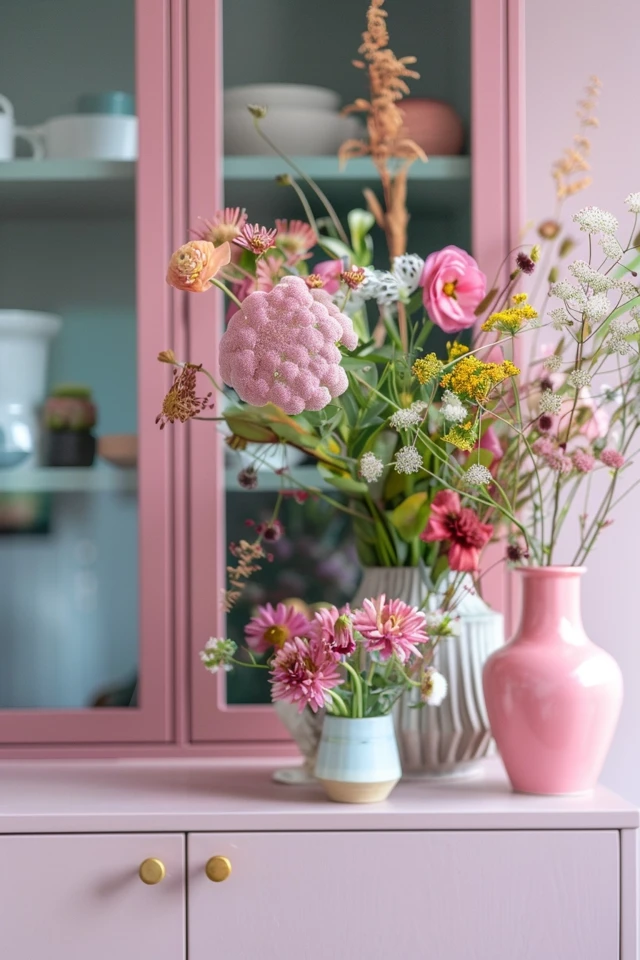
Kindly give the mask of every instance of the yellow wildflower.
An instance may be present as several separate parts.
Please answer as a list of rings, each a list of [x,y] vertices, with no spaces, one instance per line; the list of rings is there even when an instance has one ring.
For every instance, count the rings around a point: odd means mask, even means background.
[[[469,349],[467,346],[457,341],[447,343],[448,360],[450,362],[467,353],[468,353]]]
[[[541,255],[541,248],[539,244],[535,244],[531,249],[530,254],[530,258],[535,263],[539,262]]]
[[[527,293],[518,293],[512,297],[513,305],[501,311],[491,314],[481,327],[484,332],[497,328],[505,333],[516,334],[524,324],[538,317],[538,312],[527,301]]]
[[[484,401],[495,386],[521,371],[510,361],[506,360],[499,364],[483,362],[473,355],[461,359],[456,363],[451,372],[444,375],[440,381],[440,385],[453,391],[464,399],[479,403]]]
[[[418,359],[413,363],[412,371],[420,384],[424,385],[436,377],[441,373],[443,366],[442,362],[438,359],[435,353],[431,353],[423,357]]]
[[[451,443],[459,449],[465,451],[470,451],[474,449],[477,441],[477,429],[469,422],[462,425],[453,425],[449,430],[442,438],[445,442]]]

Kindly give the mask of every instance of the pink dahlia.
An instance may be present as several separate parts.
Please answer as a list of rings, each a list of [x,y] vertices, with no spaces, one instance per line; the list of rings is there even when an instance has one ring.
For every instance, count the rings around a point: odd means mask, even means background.
[[[216,212],[211,219],[201,218],[202,226],[197,229],[192,228],[190,231],[197,239],[210,241],[217,247],[225,242],[231,242],[239,235],[247,220],[247,215],[245,210],[238,207],[234,208],[227,207]]]
[[[251,619],[245,628],[245,639],[247,646],[255,652],[264,653],[273,647],[282,648],[285,643],[297,636],[304,636],[308,633],[310,624],[307,618],[302,613],[291,606],[280,603],[275,608],[268,603],[258,608],[258,614]]]
[[[312,248],[317,244],[317,235],[311,226],[306,222],[299,220],[276,219],[277,239],[277,244],[286,257],[287,263],[291,266],[299,262],[310,258]]]
[[[478,570],[480,552],[490,539],[493,532],[493,526],[480,521],[475,511],[467,507],[462,507],[459,495],[449,489],[438,492],[431,505],[431,511],[427,527],[420,537],[424,542],[449,541],[448,558],[450,569],[456,571],[474,572]]]
[[[394,655],[403,663],[407,661],[411,655],[422,656],[416,644],[427,644],[426,621],[424,613],[398,599],[387,600],[384,593],[378,597],[365,600],[361,610],[356,611],[354,618],[354,627],[364,638],[366,648],[370,651],[379,651],[381,660],[387,660]]]
[[[344,269],[343,262],[339,259],[334,260],[329,260],[320,262],[313,267],[313,275],[321,277],[324,282],[324,288],[326,292],[332,295],[336,293],[340,288],[340,276]]]
[[[340,312],[323,289],[309,289],[302,277],[286,276],[269,292],[258,291],[249,295],[231,319],[220,343],[220,374],[225,383],[234,388],[240,398],[250,404],[260,407],[272,402],[288,414],[298,414],[306,410],[321,410],[334,398],[345,392],[348,386],[347,376],[340,364],[342,354],[336,344],[341,343],[348,349],[355,349],[358,341],[350,318]]]
[[[233,241],[237,245],[249,250],[258,256],[262,255],[269,249],[275,246],[277,231],[276,229],[269,230],[266,228],[256,224],[245,224]]]
[[[321,608],[315,615],[313,625],[323,642],[338,656],[348,656],[355,651],[356,645],[353,630],[353,622],[348,607],[342,613],[333,605],[328,608]]]
[[[456,246],[450,245],[431,255],[426,259],[420,283],[423,289],[423,302],[430,319],[446,333],[455,334],[474,325],[477,319],[474,311],[486,294],[486,277],[480,270],[475,260],[467,253]]]
[[[625,464],[625,459],[622,454],[615,450],[609,448],[602,451],[600,455],[601,462],[610,468],[616,470],[621,468]]]
[[[296,704],[301,713],[307,705],[314,713],[331,701],[329,690],[339,685],[341,681],[335,658],[327,646],[319,639],[306,640],[299,637],[295,637],[288,641],[277,651],[272,664],[272,700]]]

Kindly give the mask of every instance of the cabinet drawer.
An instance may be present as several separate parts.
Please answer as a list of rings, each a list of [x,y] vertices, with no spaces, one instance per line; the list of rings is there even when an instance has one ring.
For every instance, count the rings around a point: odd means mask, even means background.
[[[0,837],[0,956],[5,960],[35,960],[41,956],[52,960],[138,960],[144,956],[159,960],[185,960],[185,942],[184,835],[37,835]],[[165,879],[154,885],[144,884],[138,876],[139,865],[147,858],[156,858],[165,865]]]
[[[208,960],[214,943],[216,954],[230,960],[243,960],[254,955],[262,960],[322,960],[328,956],[386,960],[390,957],[431,958],[438,960],[619,960],[619,836],[617,831],[408,832],[191,834],[188,838],[189,905],[189,960]],[[225,882],[210,882],[205,873],[206,862],[216,854],[229,858],[233,871]]]

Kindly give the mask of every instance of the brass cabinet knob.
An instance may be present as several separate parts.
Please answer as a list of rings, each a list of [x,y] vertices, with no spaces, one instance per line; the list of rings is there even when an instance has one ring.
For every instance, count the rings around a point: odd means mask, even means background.
[[[153,858],[148,858],[143,861],[139,869],[139,877],[145,884],[154,885],[162,881],[167,873],[164,864],[159,859]]]
[[[232,871],[231,862],[227,857],[221,856],[214,856],[207,861],[205,868],[205,872],[208,879],[214,882],[221,882],[227,880]]]

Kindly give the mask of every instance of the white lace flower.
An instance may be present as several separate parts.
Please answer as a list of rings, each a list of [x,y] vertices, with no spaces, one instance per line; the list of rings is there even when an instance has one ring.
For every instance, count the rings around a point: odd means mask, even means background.
[[[425,611],[425,624],[427,633],[431,639],[433,636],[445,637],[458,636],[460,632],[459,620],[448,614],[435,610],[430,611]]]
[[[424,260],[416,254],[405,254],[394,258],[392,266],[392,273],[398,284],[402,294],[409,296],[418,288],[424,267]]]
[[[625,198],[625,202],[628,207],[630,212],[636,214],[640,214],[640,192],[634,192],[636,193],[631,193]]]
[[[466,483],[472,486],[480,486],[487,485],[493,482],[493,478],[491,473],[488,468],[481,464],[472,464],[467,470],[464,475],[464,479]]]
[[[632,352],[632,346],[620,333],[612,333],[605,339],[605,346],[608,353],[616,354],[621,356],[625,356]]]
[[[448,683],[445,677],[434,668],[429,666],[424,674],[421,683],[421,698],[424,703],[431,706],[440,706],[446,697],[448,690]]]
[[[359,464],[359,474],[367,483],[372,483],[378,480],[382,474],[384,469],[384,464],[373,452],[368,452],[362,455]]]
[[[562,357],[556,354],[553,354],[545,359],[543,362],[543,367],[551,372],[555,372],[559,371],[561,367],[563,362]]]
[[[615,288],[621,292],[626,299],[632,299],[638,296],[638,287],[631,281],[624,279],[615,279],[614,284]]]
[[[396,430],[408,429],[413,426],[417,426],[422,421],[422,416],[419,410],[415,409],[413,405],[410,407],[397,410],[389,419],[389,423],[392,428]]]
[[[578,291],[576,287],[567,281],[559,281],[551,285],[550,294],[565,302],[572,300]]]
[[[589,206],[582,209],[572,216],[572,220],[580,226],[580,230],[592,234],[602,233],[609,234],[615,234],[618,227],[618,220],[614,215],[595,206]]]
[[[582,388],[587,387],[591,384],[592,376],[586,370],[576,369],[570,373],[567,379],[568,384],[578,390]]]
[[[611,312],[611,306],[606,293],[598,293],[588,299],[584,307],[584,313],[587,318],[594,322],[601,320]]]
[[[632,335],[638,332],[638,320],[633,316],[633,311],[631,317],[622,316],[614,318],[610,321],[608,330],[610,334],[616,334],[622,336],[627,336]]]
[[[415,446],[404,446],[397,451],[395,459],[395,468],[398,473],[407,474],[411,474],[419,472],[422,468],[423,464],[423,458]]]
[[[225,638],[210,638],[205,645],[205,647],[200,653],[200,657],[203,662],[206,669],[212,673],[216,673],[221,669],[229,672],[232,668],[231,661],[237,649],[237,645],[232,640]]]
[[[555,415],[560,412],[562,405],[562,397],[551,390],[547,389],[542,394],[539,401],[539,409],[541,413],[546,413]]]
[[[552,320],[552,326],[555,330],[560,331],[564,329],[565,327],[573,325],[573,321],[567,312],[564,308],[556,308],[549,313]]]
[[[604,235],[598,241],[606,257],[612,260],[616,261],[621,258],[624,252],[619,242],[614,236],[608,235]]]
[[[445,390],[442,398],[441,413],[444,419],[453,423],[463,423],[467,418],[468,412],[466,407],[455,393],[449,390]]]
[[[578,260],[568,266],[569,273],[582,283],[588,286],[596,293],[603,292],[610,289],[614,286],[614,281],[610,278],[593,269],[585,260]]]
[[[640,306],[637,306],[630,309],[630,316],[633,320],[637,321],[639,328],[640,326]]]

